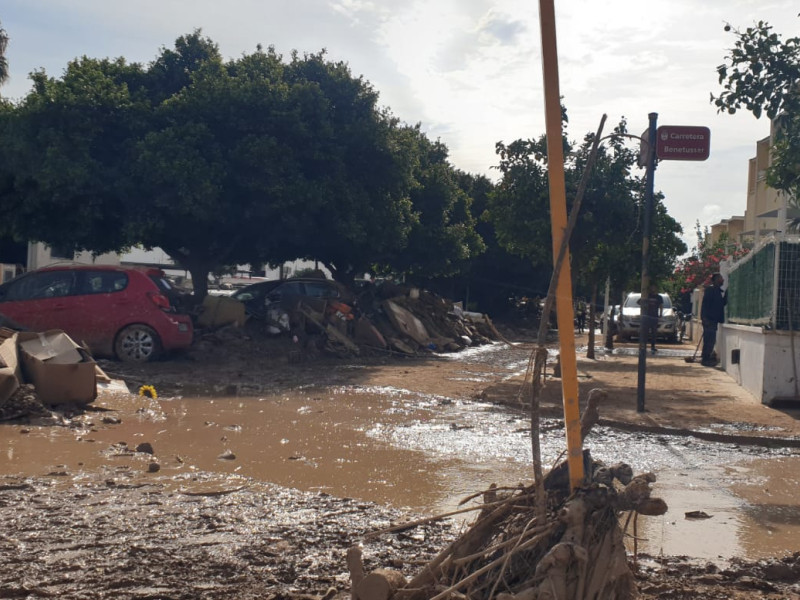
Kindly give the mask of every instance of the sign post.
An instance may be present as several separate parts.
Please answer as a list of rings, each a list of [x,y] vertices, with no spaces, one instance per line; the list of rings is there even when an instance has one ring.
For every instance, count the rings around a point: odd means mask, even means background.
[[[643,222],[642,261],[641,284],[638,366],[637,389],[637,412],[645,412],[646,352],[648,330],[645,315],[645,304],[649,291],[649,268],[650,242],[654,195],[654,174],[656,166],[656,155],[654,148],[656,137],[657,113],[649,113],[648,143],[647,143],[645,156],[646,174],[645,200]]]
[[[710,131],[708,127],[696,126],[661,126],[656,129],[657,114],[652,112],[649,116],[650,128],[642,134],[638,165],[646,167],[645,207],[643,229],[641,294],[638,373],[637,384],[637,412],[645,412],[645,396],[647,331],[645,325],[645,300],[649,292],[649,264],[651,223],[653,210],[654,176],[657,160],[704,161],[710,156]]]

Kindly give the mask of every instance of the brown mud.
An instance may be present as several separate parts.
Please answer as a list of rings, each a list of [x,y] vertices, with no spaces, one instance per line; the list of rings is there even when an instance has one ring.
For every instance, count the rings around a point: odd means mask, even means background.
[[[347,361],[316,356],[290,362],[291,342],[237,336],[188,356],[146,365],[103,364],[104,369],[136,391],[140,385],[153,385],[166,400],[162,402],[120,394],[104,394],[89,411],[63,415],[61,422],[0,424],[2,447],[0,490],[0,598],[281,598],[348,594],[349,584],[344,552],[352,543],[363,542],[366,568],[391,567],[412,575],[454,537],[462,523],[448,521],[370,538],[364,534],[419,515],[396,507],[408,506],[403,493],[421,488],[417,480],[392,482],[375,503],[348,497],[346,490],[331,496],[323,489],[331,474],[321,475],[315,491],[301,491],[292,483],[292,473],[302,469],[305,489],[315,489],[306,478],[319,469],[322,444],[291,448],[291,416],[299,407],[271,405],[269,415],[286,423],[286,434],[278,440],[265,440],[265,453],[252,464],[271,464],[272,480],[226,455],[241,424],[185,414],[182,433],[162,433],[165,409],[179,418],[181,396],[239,396],[250,401],[290,394],[307,386],[370,386],[395,387],[447,398],[475,399],[520,408],[519,383],[525,363],[501,366],[434,356],[414,359],[379,356]],[[768,448],[794,445],[800,434],[797,409],[775,410],[760,405],[719,370],[688,364],[680,358],[656,358],[648,362],[647,413],[635,412],[636,358],[611,355],[595,361],[579,360],[581,397],[597,386],[607,389],[610,399],[600,412],[607,424],[660,434],[679,430],[686,436],[720,436],[718,440]],[[657,553],[638,557],[637,581],[643,598],[800,598],[800,554],[788,552],[754,561],[728,561],[725,565]],[[796,500],[792,486],[780,487],[781,469],[776,469],[765,492],[762,481],[744,480],[738,491],[773,509],[764,516],[775,521],[796,519]],[[343,451],[324,465],[338,465],[339,478],[391,480],[391,464],[382,472],[363,472],[348,456],[346,446],[353,441],[345,432],[339,443]],[[74,436],[72,452],[56,457],[46,451],[55,427]],[[545,387],[544,408],[556,417],[560,407],[560,385],[556,378]],[[118,423],[139,422],[141,437],[119,440]],[[186,451],[184,439],[204,439],[206,455]],[[341,432],[321,424],[318,435],[333,439]],[[154,453],[135,448],[144,441],[154,445]],[[313,400],[302,410],[315,411]],[[214,473],[203,467],[214,462]]]

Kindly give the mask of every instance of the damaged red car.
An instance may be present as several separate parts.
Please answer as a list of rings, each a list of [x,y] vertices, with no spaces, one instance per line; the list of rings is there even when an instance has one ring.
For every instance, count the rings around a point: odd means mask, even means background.
[[[0,286],[0,313],[30,330],[37,331],[61,329],[77,342],[85,345],[95,354],[101,356],[115,356],[123,361],[142,362],[151,360],[163,352],[187,348],[192,344],[193,328],[190,316],[177,313],[170,300],[172,289],[159,269],[99,265],[83,266],[71,265],[47,267],[24,274]]]

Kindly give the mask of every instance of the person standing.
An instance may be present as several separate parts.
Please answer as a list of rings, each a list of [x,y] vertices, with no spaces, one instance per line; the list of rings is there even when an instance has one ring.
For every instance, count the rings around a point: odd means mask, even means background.
[[[725,281],[720,273],[712,274],[711,286],[706,287],[701,304],[701,320],[703,327],[703,344],[701,356],[701,364],[705,366],[715,366],[718,361],[713,353],[716,342],[718,325],[724,322],[724,309],[727,303],[727,291],[723,292],[721,287]]]
[[[587,311],[586,304],[581,298],[577,304],[576,316],[577,316],[578,331],[580,334],[584,333],[585,326],[586,322],[586,313]]]
[[[648,296],[644,300],[640,299],[639,303],[642,308],[642,318],[644,322],[647,339],[650,339],[652,355],[657,352],[656,343],[659,319],[663,316],[663,306],[664,300],[658,292],[655,284],[650,284]]]

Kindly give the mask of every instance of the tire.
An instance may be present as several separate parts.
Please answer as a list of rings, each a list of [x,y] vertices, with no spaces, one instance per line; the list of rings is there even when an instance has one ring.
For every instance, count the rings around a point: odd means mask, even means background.
[[[142,324],[134,324],[126,327],[120,331],[116,337],[114,348],[115,353],[119,360],[125,362],[136,362],[140,363],[147,362],[155,358],[161,352],[161,344],[158,334],[151,328]]]

